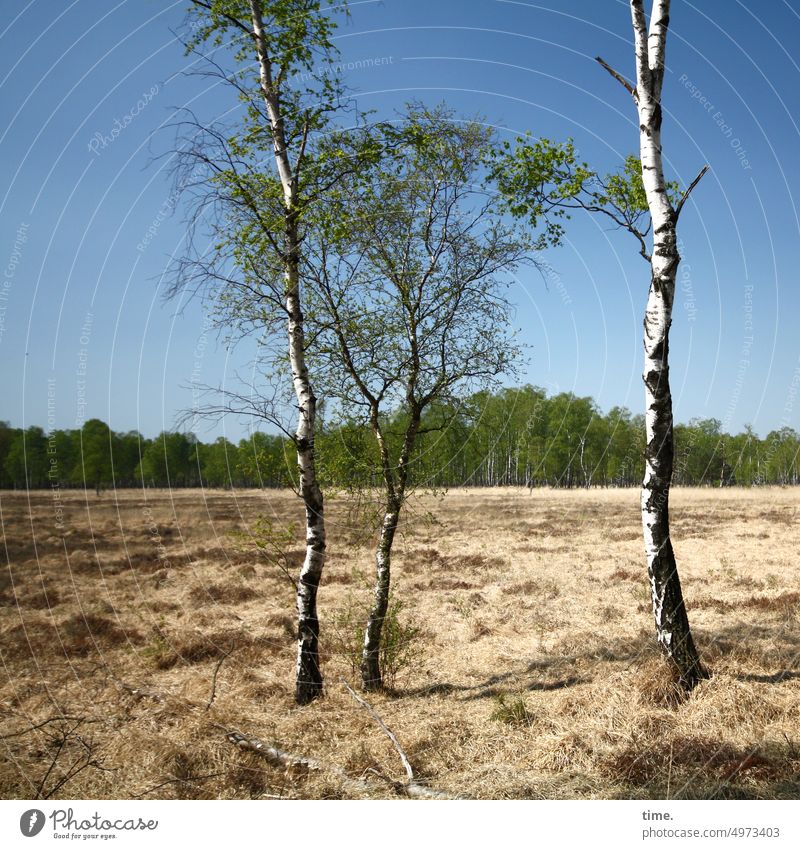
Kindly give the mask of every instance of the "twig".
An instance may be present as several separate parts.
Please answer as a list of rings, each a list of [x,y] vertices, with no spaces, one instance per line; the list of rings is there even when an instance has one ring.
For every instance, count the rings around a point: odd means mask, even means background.
[[[675,211],[675,218],[677,219],[685,202],[694,188],[695,188],[705,174],[709,169],[709,165],[705,165],[685,191],[678,202]]]
[[[211,694],[206,706],[206,712],[210,709],[216,697],[216,687],[218,674],[224,661],[236,651],[235,647],[222,656],[216,665],[213,673]]]
[[[277,558],[273,558],[270,554],[260,549],[259,550],[267,556],[276,567],[292,585],[296,593],[298,590],[298,583],[289,570],[288,567],[278,562]],[[285,552],[280,555],[285,559],[286,557]]]
[[[79,760],[75,762],[64,777],[57,783],[53,786],[43,798],[48,799],[52,797],[61,787],[85,769],[89,767],[103,771],[110,772],[117,771],[113,768],[105,767],[95,760],[90,757],[81,764]]]
[[[52,722],[63,721],[75,721],[83,718],[80,717],[64,715],[51,717],[25,730],[12,733],[0,736],[0,740],[24,735],[32,732]],[[86,721],[101,721],[99,720],[83,720]]]
[[[36,798],[49,799],[63,786],[80,772],[89,767],[95,768],[104,771],[115,771],[101,765],[94,757],[93,743],[87,743],[80,734],[76,733],[77,729],[87,720],[83,718],[77,718],[74,725],[68,730],[60,729],[60,737],[54,738],[55,746],[55,753],[49,766],[36,791]],[[59,780],[45,794],[45,787],[62,753],[71,739],[77,740],[85,751],[84,755],[77,758],[64,772]]]
[[[133,795],[131,798],[142,798],[160,788],[173,783],[184,783],[204,781],[209,779],[226,775],[228,773],[224,771],[188,778],[175,778],[164,781],[144,791],[140,794]]]
[[[43,789],[57,761],[66,742],[66,736],[63,736],[62,738],[57,744],[56,752],[44,776],[38,786],[35,798],[37,799],[44,798],[48,798],[43,796]]]

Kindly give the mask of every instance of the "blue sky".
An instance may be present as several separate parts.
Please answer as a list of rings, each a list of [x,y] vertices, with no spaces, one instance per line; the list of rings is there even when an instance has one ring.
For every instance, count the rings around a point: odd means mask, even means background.
[[[87,417],[101,417],[116,430],[138,429],[149,436],[174,425],[178,413],[192,404],[190,380],[229,385],[253,353],[247,346],[230,350],[206,332],[200,305],[163,303],[161,277],[172,255],[181,252],[185,229],[180,206],[175,207],[167,159],[154,158],[173,141],[168,126],[178,108],[189,106],[203,116],[220,116],[232,107],[230,93],[185,72],[190,65],[173,33],[180,28],[186,3],[76,1],[22,6],[0,35],[2,115],[0,209],[0,417],[17,426],[73,427]],[[800,167],[800,68],[794,47],[800,40],[800,0],[674,0],[664,96],[664,146],[670,174],[686,185],[706,162],[711,168],[681,217],[682,254],[670,347],[676,420],[715,416],[732,432],[750,422],[760,434],[784,425],[800,428],[798,294]],[[387,116],[409,100],[446,101],[465,115],[480,114],[509,139],[526,131],[558,140],[571,135],[584,158],[601,170],[612,170],[638,146],[634,107],[628,95],[592,59],[598,53],[628,76],[633,75],[629,7],[624,0],[546,0],[542,2],[371,0],[353,3],[336,36],[347,80],[363,106]],[[525,271],[515,285],[516,322],[531,351],[523,379],[551,390],[594,396],[604,410],[619,404],[641,411],[641,325],[649,274],[632,238],[587,215],[572,218],[564,247],[547,252],[548,275]],[[230,419],[198,435],[243,436],[247,423]]]

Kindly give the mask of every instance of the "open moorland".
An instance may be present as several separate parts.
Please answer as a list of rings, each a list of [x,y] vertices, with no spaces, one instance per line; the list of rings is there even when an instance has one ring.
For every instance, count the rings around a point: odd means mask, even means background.
[[[800,491],[793,489],[680,489],[673,492],[673,534],[695,638],[713,675],[680,704],[654,646],[636,490],[493,490],[460,491],[415,500],[397,543],[393,567],[400,633],[408,639],[390,692],[368,695],[369,704],[393,733],[421,779],[440,792],[480,798],[797,798],[800,790]],[[350,657],[372,570],[372,538],[361,530],[368,519],[344,497],[329,499],[329,559],[319,597],[326,696],[302,709],[293,704],[294,593],[284,569],[295,575],[302,556],[300,503],[291,492],[165,491],[92,493],[4,492],[0,500],[5,559],[0,581],[0,716],[0,790],[4,798],[332,798],[395,795],[393,784],[406,776],[398,753],[373,716],[341,683],[355,684]],[[282,768],[230,744],[225,734],[233,729],[322,762],[326,769]],[[260,552],[247,539],[261,516]]]

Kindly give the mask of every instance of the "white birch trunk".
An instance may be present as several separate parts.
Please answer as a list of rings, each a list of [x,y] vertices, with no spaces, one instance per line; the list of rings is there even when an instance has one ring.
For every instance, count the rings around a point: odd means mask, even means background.
[[[384,621],[389,607],[391,572],[391,552],[405,498],[409,472],[409,465],[416,441],[420,424],[421,410],[414,404],[404,438],[403,446],[396,470],[392,470],[389,451],[380,426],[377,405],[373,407],[372,424],[376,438],[379,444],[386,496],[384,514],[376,554],[376,577],[372,605],[365,630],[361,669],[362,685],[365,690],[377,690],[383,688],[383,678],[380,659]],[[418,373],[415,367],[409,379],[407,397],[411,397]]]
[[[319,667],[318,641],[319,629],[316,601],[324,564],[326,544],[323,497],[317,478],[314,448],[316,402],[305,359],[305,342],[299,271],[300,257],[300,243],[296,221],[297,187],[287,147],[279,98],[273,87],[272,65],[263,24],[260,1],[250,0],[253,29],[259,62],[260,84],[272,131],[275,159],[284,194],[285,218],[284,246],[285,258],[285,301],[288,318],[288,346],[293,385],[298,407],[298,417],[295,438],[301,495],[304,503],[306,524],[306,553],[299,577],[296,600],[298,616],[298,643],[296,669],[296,702],[306,705],[321,694],[323,682]]]
[[[635,98],[639,116],[642,176],[653,225],[653,246],[651,258],[651,281],[644,322],[644,379],[646,403],[646,431],[645,472],[641,496],[642,521],[657,638],[664,652],[676,664],[682,685],[689,689],[706,676],[693,641],[685,608],[669,528],[669,496],[674,454],[672,403],[669,381],[669,336],[679,256],[676,233],[677,214],[668,196],[663,172],[661,134],[661,92],[664,73],[665,44],[669,20],[669,0],[654,0],[648,35],[642,0],[631,0],[637,68]]]
[[[382,688],[383,682],[380,660],[381,637],[384,621],[388,608],[390,592],[391,568],[391,551],[399,520],[400,505],[390,498],[385,512],[376,553],[376,580],[373,595],[373,602],[365,630],[361,667],[362,685],[365,690],[377,690]]]

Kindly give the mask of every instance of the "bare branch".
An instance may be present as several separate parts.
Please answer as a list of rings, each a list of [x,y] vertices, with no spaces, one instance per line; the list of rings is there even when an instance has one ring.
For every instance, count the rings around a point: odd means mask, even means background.
[[[244,735],[237,731],[227,731],[226,736],[229,742],[241,749],[252,752],[262,757],[271,764],[300,772],[328,772],[338,777],[345,787],[356,793],[373,793],[375,789],[374,785],[367,777],[353,778],[338,766],[327,764],[316,759],[286,752],[256,737]],[[448,799],[464,798],[438,792],[418,784],[406,784],[390,782],[395,791],[410,797]]]
[[[355,700],[368,711],[377,724],[386,735],[392,743],[399,756],[408,777],[409,784],[414,784],[417,780],[412,766],[406,754],[400,745],[395,734],[388,727],[377,713],[367,701],[361,697],[341,678],[340,682]]]
[[[250,37],[253,37],[253,34],[249,28],[239,20],[233,16],[222,11],[220,14],[233,26],[241,30]],[[198,0],[190,0],[194,5],[210,11],[212,10],[212,4]]]
[[[677,219],[686,201],[691,193],[709,169],[709,165],[704,165],[698,174],[689,186],[684,192],[678,202],[675,209],[675,218]]]
[[[632,97],[636,98],[636,88],[626,79],[614,69],[600,56],[596,56],[595,59],[600,65],[630,93]]]
[[[54,753],[50,763],[43,777],[38,785],[35,798],[40,799],[49,799],[62,787],[79,773],[90,767],[103,771],[114,771],[102,766],[94,756],[94,743],[86,741],[76,730],[87,720],[81,717],[75,719],[73,726],[67,729],[62,728],[51,738],[54,748]],[[79,755],[62,771],[59,779],[45,792],[48,780],[58,766],[61,770],[60,757],[75,743],[79,744]]]
[[[27,729],[0,736],[0,739],[7,739],[28,734],[53,722],[64,721],[75,721],[79,720],[88,721],[100,721],[98,720],[84,720],[80,717],[63,715],[51,717]]]
[[[266,396],[264,387],[257,389],[254,385],[250,385],[237,374],[236,378],[246,388],[250,389],[249,394],[224,389],[219,386],[198,383],[188,384],[197,398],[201,395],[219,397],[220,401],[203,405],[196,405],[181,412],[176,418],[176,427],[194,429],[199,420],[218,422],[229,415],[260,419],[278,429],[288,439],[294,441],[295,435],[286,423],[281,407],[288,413],[287,405],[278,398],[278,390],[274,386],[272,397]]]

